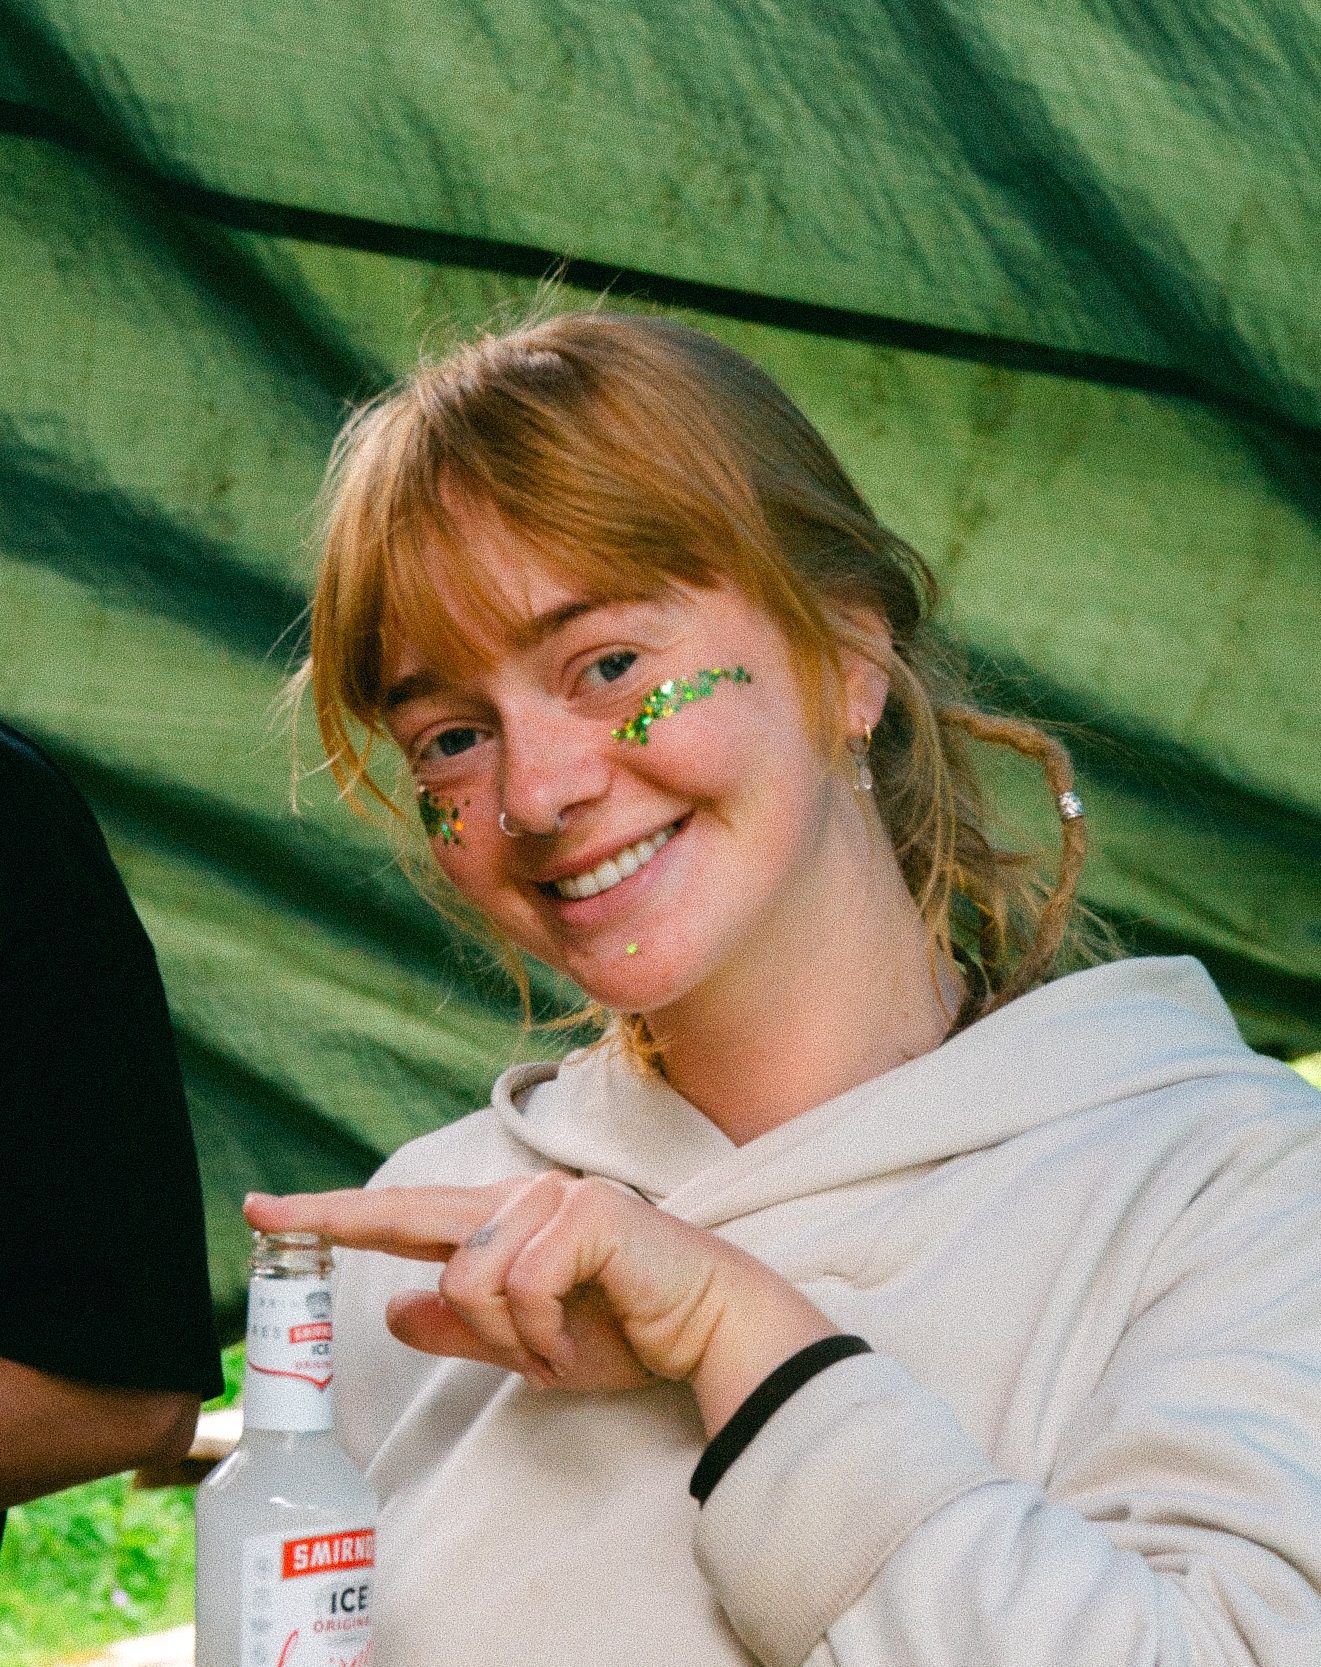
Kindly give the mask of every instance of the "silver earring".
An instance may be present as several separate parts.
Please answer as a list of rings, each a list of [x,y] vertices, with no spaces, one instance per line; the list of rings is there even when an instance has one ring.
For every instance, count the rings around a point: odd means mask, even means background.
[[[874,786],[874,778],[869,761],[869,752],[872,736],[871,726],[866,726],[864,736],[849,737],[847,743],[854,765],[854,791],[861,793],[870,793]]]

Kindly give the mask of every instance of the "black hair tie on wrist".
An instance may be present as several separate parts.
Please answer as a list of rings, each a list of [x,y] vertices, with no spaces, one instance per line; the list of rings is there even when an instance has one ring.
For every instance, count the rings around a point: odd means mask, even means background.
[[[833,1334],[806,1346],[779,1365],[747,1396],[724,1426],[713,1436],[703,1452],[690,1480],[689,1493],[703,1505],[721,1478],[779,1407],[810,1379],[837,1361],[872,1350],[869,1344],[857,1335]]]

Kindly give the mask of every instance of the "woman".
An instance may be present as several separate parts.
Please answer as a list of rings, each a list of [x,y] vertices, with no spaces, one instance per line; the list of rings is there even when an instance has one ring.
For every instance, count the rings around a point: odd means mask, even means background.
[[[1291,1071],[1247,1051],[1205,973],[1190,959],[1113,961],[1063,976],[1084,827],[1063,751],[1030,726],[978,713],[928,636],[931,581],[917,556],[879,526],[815,431],[768,379],[733,351],[675,323],[594,313],[551,318],[427,367],[348,426],[334,463],[308,676],[332,764],[347,790],[389,796],[367,773],[379,742],[396,744],[439,872],[512,958],[526,952],[575,980],[607,1018],[604,1040],[562,1062],[507,1071],[488,1109],[408,1145],[364,1191],[249,1201],[254,1227],[322,1231],[346,1247],[338,1298],[341,1430],[383,1496],[378,1614],[381,1667],[437,1662],[878,1664],[1270,1664],[1321,1659],[1318,1099]],[[1011,745],[1043,762],[1064,832],[1060,877],[1050,892],[987,838],[967,738]],[[432,1286],[407,1259],[444,1264]]]

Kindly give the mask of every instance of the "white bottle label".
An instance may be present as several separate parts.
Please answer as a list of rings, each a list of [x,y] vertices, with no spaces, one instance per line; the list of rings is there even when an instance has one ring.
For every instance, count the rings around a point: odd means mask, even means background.
[[[332,1338],[330,1286],[322,1279],[257,1279],[252,1280],[249,1298],[246,1365],[243,1404],[246,1428],[302,1432],[330,1429],[332,1422]]]
[[[374,1531],[370,1528],[348,1528],[298,1536],[271,1534],[250,1536],[244,1541],[242,1562],[241,1667],[367,1667],[372,1652],[369,1607],[374,1558]]]

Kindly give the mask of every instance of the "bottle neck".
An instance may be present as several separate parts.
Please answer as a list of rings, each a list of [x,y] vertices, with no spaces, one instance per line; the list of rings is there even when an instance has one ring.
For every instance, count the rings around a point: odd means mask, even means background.
[[[331,1429],[333,1364],[330,1286],[324,1275],[274,1269],[255,1271],[249,1290],[247,1352],[243,1398],[245,1431],[311,1433]]]

